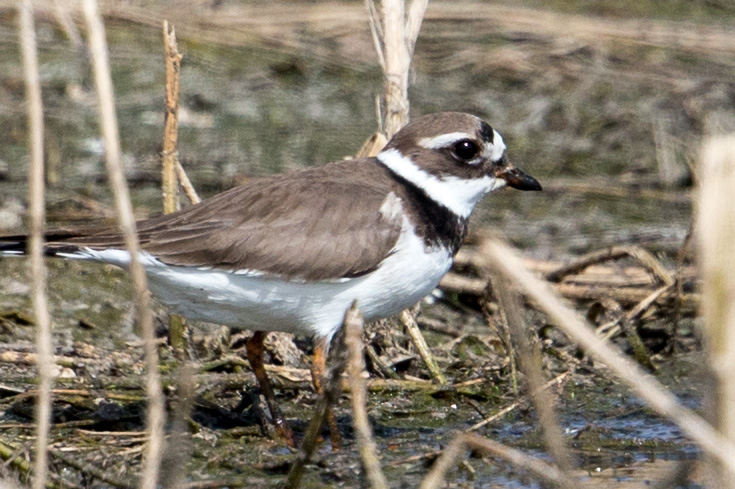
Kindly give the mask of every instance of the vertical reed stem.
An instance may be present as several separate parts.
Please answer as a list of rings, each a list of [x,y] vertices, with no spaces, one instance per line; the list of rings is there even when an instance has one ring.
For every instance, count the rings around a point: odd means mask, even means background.
[[[95,81],[99,102],[101,128],[106,150],[106,162],[110,184],[113,191],[119,226],[124,238],[125,244],[130,256],[130,271],[135,291],[135,303],[144,343],[147,372],[147,380],[146,389],[148,398],[147,425],[149,441],[142,471],[140,489],[156,489],[164,446],[164,435],[163,431],[165,419],[164,405],[158,369],[158,357],[156,349],[152,316],[149,305],[149,295],[145,271],[139,259],[139,244],[136,232],[136,226],[129,195],[122,168],[119,135],[114,103],[114,96],[104,29],[96,0],[84,0],[83,7],[85,20],[87,27]]]
[[[45,217],[44,146],[43,111],[32,3],[28,0],[22,0],[19,6],[19,27],[25,79],[29,135],[30,159],[29,183],[30,255],[31,293],[37,330],[36,336],[39,376],[39,392],[36,404],[37,433],[33,488],[42,489],[46,486],[48,458],[47,448],[51,414],[51,389],[54,372],[54,364],[51,325],[46,292],[46,270],[43,256]]]
[[[703,281],[702,290],[703,294],[702,303],[710,364],[717,382],[715,396],[716,422],[720,433],[731,441],[735,442],[735,337],[735,199],[732,192],[735,187],[735,136],[712,138],[705,144],[701,162],[697,221],[699,225],[699,258]],[[723,471],[718,487],[735,488],[735,478]]]

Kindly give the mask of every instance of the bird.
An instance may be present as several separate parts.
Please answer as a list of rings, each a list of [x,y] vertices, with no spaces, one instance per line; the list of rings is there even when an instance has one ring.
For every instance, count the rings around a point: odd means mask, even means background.
[[[541,183],[509,162],[503,137],[481,118],[461,112],[443,112],[420,116],[399,130],[375,157],[344,160],[250,181],[178,211],[136,222],[141,251],[138,257],[145,268],[152,294],[171,311],[186,318],[255,331],[246,344],[247,357],[254,371],[279,436],[292,446],[294,437],[276,403],[263,363],[263,341],[267,332],[278,331],[312,336],[316,347],[312,370],[315,388],[320,389],[329,341],[342,324],[345,312],[356,300],[366,322],[387,318],[413,306],[434,290],[451,266],[467,232],[470,215],[482,196],[505,187],[528,191],[542,191]],[[52,229],[45,234],[45,255],[105,263],[127,268],[131,258],[116,227],[91,223],[80,227]],[[26,253],[27,235],[0,236],[0,255],[18,255]],[[332,418],[330,428],[333,433],[337,423]]]

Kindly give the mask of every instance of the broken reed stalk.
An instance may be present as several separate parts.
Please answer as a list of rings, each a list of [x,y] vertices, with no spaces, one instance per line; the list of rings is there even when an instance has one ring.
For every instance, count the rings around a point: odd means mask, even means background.
[[[175,29],[164,19],[163,24],[163,30],[165,61],[165,104],[164,135],[162,155],[162,186],[163,210],[164,214],[175,212],[179,208],[177,176],[176,171],[178,131],[178,116],[180,85],[180,65],[182,56],[178,51]]]
[[[351,307],[346,311],[342,327],[338,331],[332,340],[329,362],[330,367],[326,376],[327,380],[325,387],[317,402],[315,413],[308,426],[297,457],[290,468],[284,488],[289,489],[297,489],[303,476],[305,466],[309,461],[315,450],[326,419],[329,407],[335,405],[342,391],[341,377],[347,362],[346,331],[346,325],[356,322],[361,323],[362,319],[357,306],[357,301],[354,301]]]
[[[400,314],[401,323],[405,326],[415,345],[420,355],[428,369],[431,375],[438,384],[446,384],[447,380],[441,369],[436,362],[425,339],[422,334],[417,324],[413,314],[410,310],[403,310]]]
[[[411,60],[428,0],[413,0],[409,9],[408,20],[405,15],[404,0],[382,0],[381,11],[379,16],[373,0],[365,0],[374,44],[385,79],[384,91],[386,114],[384,118],[383,134],[378,133],[374,135],[363,145],[358,154],[362,156],[375,156],[393,135],[406,125],[409,119],[408,85]],[[411,311],[406,310],[401,313],[400,318],[410,335],[419,353],[432,376],[439,384],[446,384],[446,378],[434,359],[423,336],[418,327]]]
[[[182,365],[177,369],[176,382],[176,401],[172,410],[170,429],[170,445],[176,449],[166,451],[163,459],[161,475],[161,486],[167,489],[179,489],[184,487],[187,476],[186,466],[190,460],[193,449],[189,421],[197,392],[197,386],[193,374],[193,369],[188,365]]]
[[[426,9],[429,0],[413,0],[406,18],[404,0],[382,0],[379,14],[373,0],[365,0],[368,13],[373,41],[384,76],[385,113],[383,130],[388,140],[409,121],[408,87],[409,83],[409,72],[414,49]]]
[[[711,369],[716,379],[716,388],[713,397],[716,413],[716,423],[722,435],[735,444],[735,358],[735,200],[732,193],[735,186],[735,136],[713,138],[705,142],[700,161],[698,207],[697,211],[699,260],[703,280],[702,291],[702,311],[705,325],[706,341]],[[722,472],[718,486],[735,488],[735,478]]]
[[[177,180],[192,205],[201,201],[179,160],[177,147],[178,135],[178,114],[181,82],[180,65],[183,56],[179,52],[174,27],[163,21],[163,30],[166,78],[165,87],[165,109],[164,136],[162,156],[162,185],[164,213],[170,213],[179,209]]]
[[[489,456],[500,458],[521,469],[528,471],[546,483],[558,487],[574,487],[574,485],[566,485],[569,481],[558,468],[541,460],[527,455],[520,451],[494,441],[469,433],[462,433],[455,438],[434,463],[430,472],[421,482],[420,489],[437,489],[445,487],[445,477],[447,472],[457,464],[459,458],[468,450],[476,451]]]
[[[539,357],[535,355],[530,340],[528,336],[529,332],[522,314],[523,306],[517,291],[506,277],[496,275],[492,281],[494,290],[497,295],[500,307],[505,313],[511,338],[517,352],[521,370],[525,373],[532,401],[539,418],[548,451],[557,465],[561,474],[562,481],[559,487],[574,487],[568,474],[573,467],[573,463],[560,428],[558,418],[551,395],[544,388],[545,380],[539,364]]]
[[[53,0],[54,8],[54,14],[57,22],[64,32],[74,47],[76,49],[81,52],[85,47],[80,33],[69,11],[64,4],[66,3],[65,0]]]
[[[385,112],[383,130],[388,140],[408,122],[409,116],[408,88],[409,82],[409,72],[414,48],[420,29],[428,0],[413,0],[409,8],[409,15],[407,20],[405,13],[404,0],[382,0],[379,19],[376,13],[372,0],[367,0],[367,6],[371,22],[371,27],[374,42],[384,74]]]
[[[170,214],[180,209],[178,177],[179,169],[185,175],[178,159],[178,116],[181,84],[180,65],[182,56],[179,52],[174,28],[165,19],[162,24],[165,61],[165,94],[164,131],[162,155],[162,188],[163,214]],[[176,357],[182,361],[188,356],[188,330],[186,322],[182,316],[175,314],[169,314],[169,341]]]
[[[680,427],[690,438],[699,443],[703,450],[716,458],[731,472],[730,477],[735,476],[735,444],[721,435],[708,423],[693,411],[681,405],[675,396],[653,377],[628,358],[613,345],[606,343],[595,335],[594,330],[576,311],[564,304],[561,298],[555,293],[550,284],[539,279],[527,270],[520,256],[506,245],[496,240],[487,240],[482,248],[483,255],[487,257],[487,265],[506,276],[519,285],[524,292],[541,310],[545,311],[559,328],[568,336],[575,341],[594,359],[607,365],[609,369],[653,409]]]
[[[54,363],[51,324],[47,296],[46,268],[44,258],[45,204],[44,160],[44,132],[43,111],[32,1],[24,0],[19,4],[19,24],[20,40],[23,63],[27,105],[30,155],[29,192],[30,241],[29,246],[31,292],[36,328],[36,343],[39,378],[38,395],[36,402],[35,417],[37,425],[36,434],[36,450],[33,489],[44,489],[48,474],[48,454],[47,450],[51,413],[51,391],[55,367]]]
[[[96,88],[99,104],[101,130],[106,149],[105,154],[109,181],[114,197],[119,227],[123,236],[126,248],[130,255],[130,263],[129,267],[135,291],[135,305],[142,333],[147,371],[146,391],[148,399],[147,426],[150,438],[143,464],[140,485],[141,489],[155,489],[157,485],[161,459],[164,448],[164,428],[165,418],[164,403],[158,369],[158,358],[146,275],[139,258],[139,245],[132,207],[122,167],[120,141],[114,102],[114,95],[103,22],[100,16],[96,0],[83,0],[83,9],[88,35]]]
[[[363,375],[365,371],[362,336],[364,321],[358,309],[350,318],[345,320],[345,339],[348,351],[348,359],[347,372],[352,389],[351,398],[353,417],[353,425],[355,430],[359,452],[366,477],[372,489],[388,489],[389,485],[381,469],[366,408],[367,391]]]
[[[618,259],[627,256],[634,258],[663,284],[668,285],[674,284],[675,280],[665,267],[649,252],[640,246],[631,245],[629,246],[617,246],[589,253],[576,259],[573,263],[566,265],[546,274],[545,279],[551,282],[559,282],[569,275],[582,273],[588,267],[597,264]]]

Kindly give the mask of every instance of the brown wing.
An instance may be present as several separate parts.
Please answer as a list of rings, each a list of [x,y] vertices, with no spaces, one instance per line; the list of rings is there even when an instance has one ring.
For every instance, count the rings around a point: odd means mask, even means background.
[[[166,264],[257,271],[279,276],[308,280],[320,280],[359,276],[375,269],[390,253],[399,237],[402,221],[398,214],[380,210],[390,192],[385,183],[385,170],[372,159],[336,163],[251,182],[213,197],[179,212],[138,222],[138,230],[141,247]],[[107,229],[83,234],[65,231],[58,237],[49,234],[49,246],[63,248],[70,245],[98,248],[123,246],[120,235]]]

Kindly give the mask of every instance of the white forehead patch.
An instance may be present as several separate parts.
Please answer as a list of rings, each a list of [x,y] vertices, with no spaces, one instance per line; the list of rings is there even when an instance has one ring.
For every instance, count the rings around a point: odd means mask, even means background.
[[[506,150],[506,146],[502,137],[497,131],[493,130],[493,143],[486,143],[484,147],[483,153],[483,157],[493,162],[499,161],[504,155]]]
[[[451,175],[440,177],[430,174],[419,166],[410,158],[404,156],[396,149],[388,149],[376,155],[378,160],[396,174],[408,181],[425,192],[429,198],[448,209],[460,217],[468,218],[475,206],[484,195],[505,186],[505,180],[486,175],[480,178],[473,178],[469,179]]]
[[[439,149],[448,147],[461,140],[467,139],[474,140],[474,136],[463,132],[454,132],[432,137],[423,138],[418,141],[418,145],[427,149]]]

